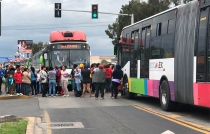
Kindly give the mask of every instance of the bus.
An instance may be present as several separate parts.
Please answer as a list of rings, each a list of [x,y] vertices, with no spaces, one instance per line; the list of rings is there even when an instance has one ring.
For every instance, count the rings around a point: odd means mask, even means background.
[[[115,45],[115,54],[117,52],[118,64],[121,65],[124,73],[123,82],[123,94],[128,98],[132,98],[139,94],[152,97],[159,98],[161,107],[164,111],[169,111],[174,109],[177,103],[187,104],[210,108],[210,38],[209,29],[210,21],[209,17],[210,13],[210,0],[202,0],[198,1],[193,1],[186,4],[175,7],[150,17],[123,28],[121,34],[119,43]]]
[[[18,65],[25,65],[21,63],[26,60],[24,59],[26,58],[16,58],[11,60],[10,60],[3,63],[3,67],[6,68],[6,65],[10,65],[11,64],[15,66]]]
[[[43,49],[34,55],[32,58],[31,64],[37,69],[40,69],[43,64],[47,67],[61,66],[63,65],[67,66],[67,70],[70,72],[73,67],[74,64],[83,64],[88,67],[90,67],[90,47],[88,43],[86,38],[86,34],[83,31],[79,30],[65,30],[61,31],[52,31],[50,34],[50,40],[47,46]]]

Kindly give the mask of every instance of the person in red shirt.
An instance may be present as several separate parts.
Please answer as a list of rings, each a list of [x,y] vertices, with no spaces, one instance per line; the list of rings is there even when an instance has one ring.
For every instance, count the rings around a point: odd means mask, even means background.
[[[16,72],[14,74],[15,83],[16,87],[16,93],[19,97],[19,95],[24,95],[19,91],[21,90],[22,78],[23,75],[20,69],[20,66],[18,65],[16,65]]]
[[[105,79],[106,77],[105,86],[106,91],[104,92],[109,93],[112,91],[110,91],[111,79],[112,75],[112,71],[110,67],[110,65],[106,65],[104,69],[105,73],[106,71],[106,75]]]

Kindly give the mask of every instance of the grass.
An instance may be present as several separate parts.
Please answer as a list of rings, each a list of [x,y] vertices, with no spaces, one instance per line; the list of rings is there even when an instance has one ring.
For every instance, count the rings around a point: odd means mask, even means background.
[[[26,132],[28,121],[29,120],[24,119],[20,119],[14,122],[12,122],[0,123],[0,134],[25,134]]]

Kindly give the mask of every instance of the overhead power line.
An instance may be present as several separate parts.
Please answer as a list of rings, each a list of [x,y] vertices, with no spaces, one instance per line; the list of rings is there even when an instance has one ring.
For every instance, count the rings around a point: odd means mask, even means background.
[[[105,26],[109,26],[107,25],[92,25],[88,26],[81,26],[67,27],[69,26],[63,27],[55,27],[41,28],[25,28],[11,29],[2,29],[2,31],[11,30],[29,30],[42,29],[52,29],[65,28],[72,28],[85,27],[92,27]]]

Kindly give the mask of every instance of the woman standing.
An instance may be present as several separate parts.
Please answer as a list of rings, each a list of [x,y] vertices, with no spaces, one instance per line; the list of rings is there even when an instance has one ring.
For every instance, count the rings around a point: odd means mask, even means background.
[[[111,79],[112,75],[112,71],[110,67],[110,65],[106,65],[104,69],[104,70],[106,73],[106,78],[105,85],[106,93],[110,93],[111,91],[110,92]]]
[[[38,70],[37,73],[37,82],[36,80],[37,84],[37,89],[39,94],[42,93],[42,88],[41,81],[40,70]]]
[[[44,66],[41,67],[40,76],[41,76],[40,79],[41,77],[42,89],[43,89],[42,92],[42,97],[47,97],[46,94],[48,86],[47,82],[47,78],[46,67]]]
[[[23,95],[20,90],[21,90],[22,78],[23,75],[20,69],[20,67],[18,64],[16,67],[16,72],[14,74],[15,83],[16,87],[16,93],[19,97],[19,95]]]
[[[114,91],[114,97],[112,93],[112,98],[113,98],[117,99],[118,91],[118,86],[123,83],[123,71],[121,70],[121,66],[120,65],[116,65],[116,69],[114,71],[112,75],[112,87]]]
[[[52,68],[54,67],[50,67],[49,70],[48,74],[49,82],[49,97],[51,97],[52,96],[53,98],[53,95],[51,95],[52,90],[53,90],[54,97],[56,97],[56,89],[55,91],[56,83],[56,71]]]
[[[36,94],[35,95],[37,96],[36,81],[37,79],[37,74],[34,67],[31,67],[31,72],[30,70],[31,77],[31,81],[32,95]]]
[[[23,90],[23,94],[29,96],[29,91],[31,87],[30,85],[31,83],[31,79],[30,75],[28,71],[30,71],[26,68],[24,68],[24,70],[22,80],[22,85],[21,85]]]
[[[64,91],[64,93],[63,97],[69,97],[67,85],[68,85],[68,75],[69,77],[67,70],[66,71],[66,66],[62,66],[61,77],[61,84]]]
[[[81,98],[85,96],[84,95],[87,88],[88,90],[88,91],[91,98],[91,93],[90,86],[91,80],[90,75],[91,73],[87,66],[86,65],[84,70],[83,68],[81,75],[82,73],[83,79],[83,90]]]

